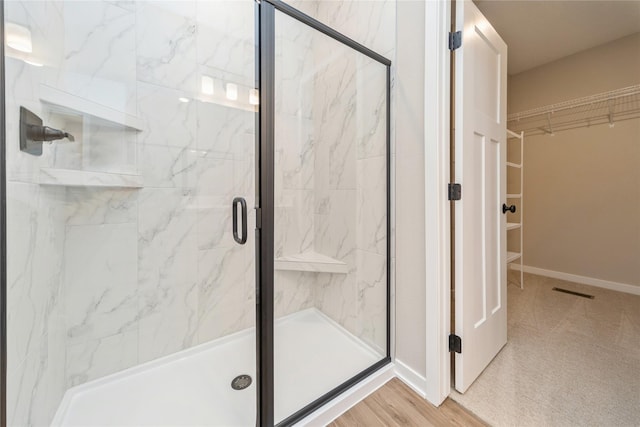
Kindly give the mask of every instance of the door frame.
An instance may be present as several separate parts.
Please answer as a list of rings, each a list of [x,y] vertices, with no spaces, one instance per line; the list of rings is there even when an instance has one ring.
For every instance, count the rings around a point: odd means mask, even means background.
[[[455,0],[425,1],[425,51],[432,53],[425,56],[424,94],[425,216],[425,320],[426,324],[425,357],[426,374],[423,383],[425,399],[438,407],[449,395],[451,388],[451,366],[448,339],[451,329],[451,270],[452,266],[451,241],[451,203],[448,199],[448,185],[450,181],[452,137],[451,126],[454,120],[450,110],[454,106],[451,96],[452,86],[455,82],[451,76],[453,71],[452,54],[448,47],[448,35],[451,30],[452,16],[455,12]]]
[[[256,3],[257,13],[257,80],[260,95],[256,149],[256,310],[257,426],[270,426],[274,424],[274,300],[274,230],[275,124],[275,13],[280,12],[378,62],[386,67],[386,233],[386,356],[382,359],[302,408],[282,421],[278,425],[293,425],[345,391],[391,362],[391,163],[391,64],[390,60],[298,10],[281,0],[263,0]]]

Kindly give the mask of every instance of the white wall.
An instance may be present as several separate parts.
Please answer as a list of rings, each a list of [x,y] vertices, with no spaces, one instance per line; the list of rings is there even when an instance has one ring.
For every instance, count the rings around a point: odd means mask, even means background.
[[[422,376],[426,376],[426,328],[425,305],[426,297],[424,260],[425,256],[425,193],[424,80],[424,63],[425,3],[417,1],[402,1],[397,3],[397,43],[398,47],[397,54],[395,87],[396,101],[396,196],[397,204],[396,219],[396,358]]]
[[[402,1],[398,3],[398,36],[396,87],[397,194],[396,225],[397,229],[396,324],[396,361],[399,375],[433,404],[440,404],[449,393],[449,357],[447,342],[450,321],[448,309],[450,298],[449,207],[446,192],[449,175],[449,55],[447,40],[450,22],[450,3],[446,1]]]

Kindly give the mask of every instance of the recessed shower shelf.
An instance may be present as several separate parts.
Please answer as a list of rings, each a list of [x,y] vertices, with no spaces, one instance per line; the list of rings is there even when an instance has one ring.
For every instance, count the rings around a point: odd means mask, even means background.
[[[111,108],[87,99],[65,92],[47,85],[41,83],[40,88],[40,100],[45,103],[53,105],[55,109],[81,116],[90,116],[98,118],[108,122],[138,131],[143,130],[143,121],[137,117]]]
[[[348,274],[348,265],[343,262],[322,254],[311,251],[303,253],[283,256],[275,259],[274,264],[275,270],[303,271],[312,272],[333,273]]]
[[[116,173],[98,172],[65,169],[41,168],[39,176],[39,185],[82,187],[101,187],[124,188],[143,188],[143,179],[140,175]]]

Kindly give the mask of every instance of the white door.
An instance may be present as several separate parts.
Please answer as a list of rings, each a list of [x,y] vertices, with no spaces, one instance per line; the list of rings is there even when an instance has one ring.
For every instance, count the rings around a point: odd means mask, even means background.
[[[455,354],[455,389],[464,393],[506,343],[506,216],[501,212],[506,195],[506,80],[507,46],[485,18],[471,1],[457,2],[456,20],[458,29],[462,31],[462,46],[455,51],[455,180],[462,185],[462,199],[455,204],[455,332],[462,340],[462,352]]]

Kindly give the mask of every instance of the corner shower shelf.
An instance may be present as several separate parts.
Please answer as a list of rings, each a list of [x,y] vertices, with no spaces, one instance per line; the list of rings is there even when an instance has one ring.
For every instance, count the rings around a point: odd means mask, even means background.
[[[521,257],[521,254],[516,252],[512,252],[508,251],[507,254],[507,263],[509,263],[513,262],[517,260]]]
[[[40,100],[54,106],[58,109],[71,114],[83,116],[91,116],[128,128],[138,131],[143,130],[143,121],[137,117],[111,108],[87,99],[68,93],[44,84],[40,84]]]
[[[88,187],[104,187],[127,188],[139,188],[143,187],[143,179],[141,175],[102,172],[96,172],[76,170],[47,168],[40,168],[39,181],[40,185],[59,186]]]
[[[311,251],[303,253],[283,256],[275,259],[274,264],[275,270],[303,271],[312,272],[333,273],[348,274],[348,265],[343,262],[322,254]]]

